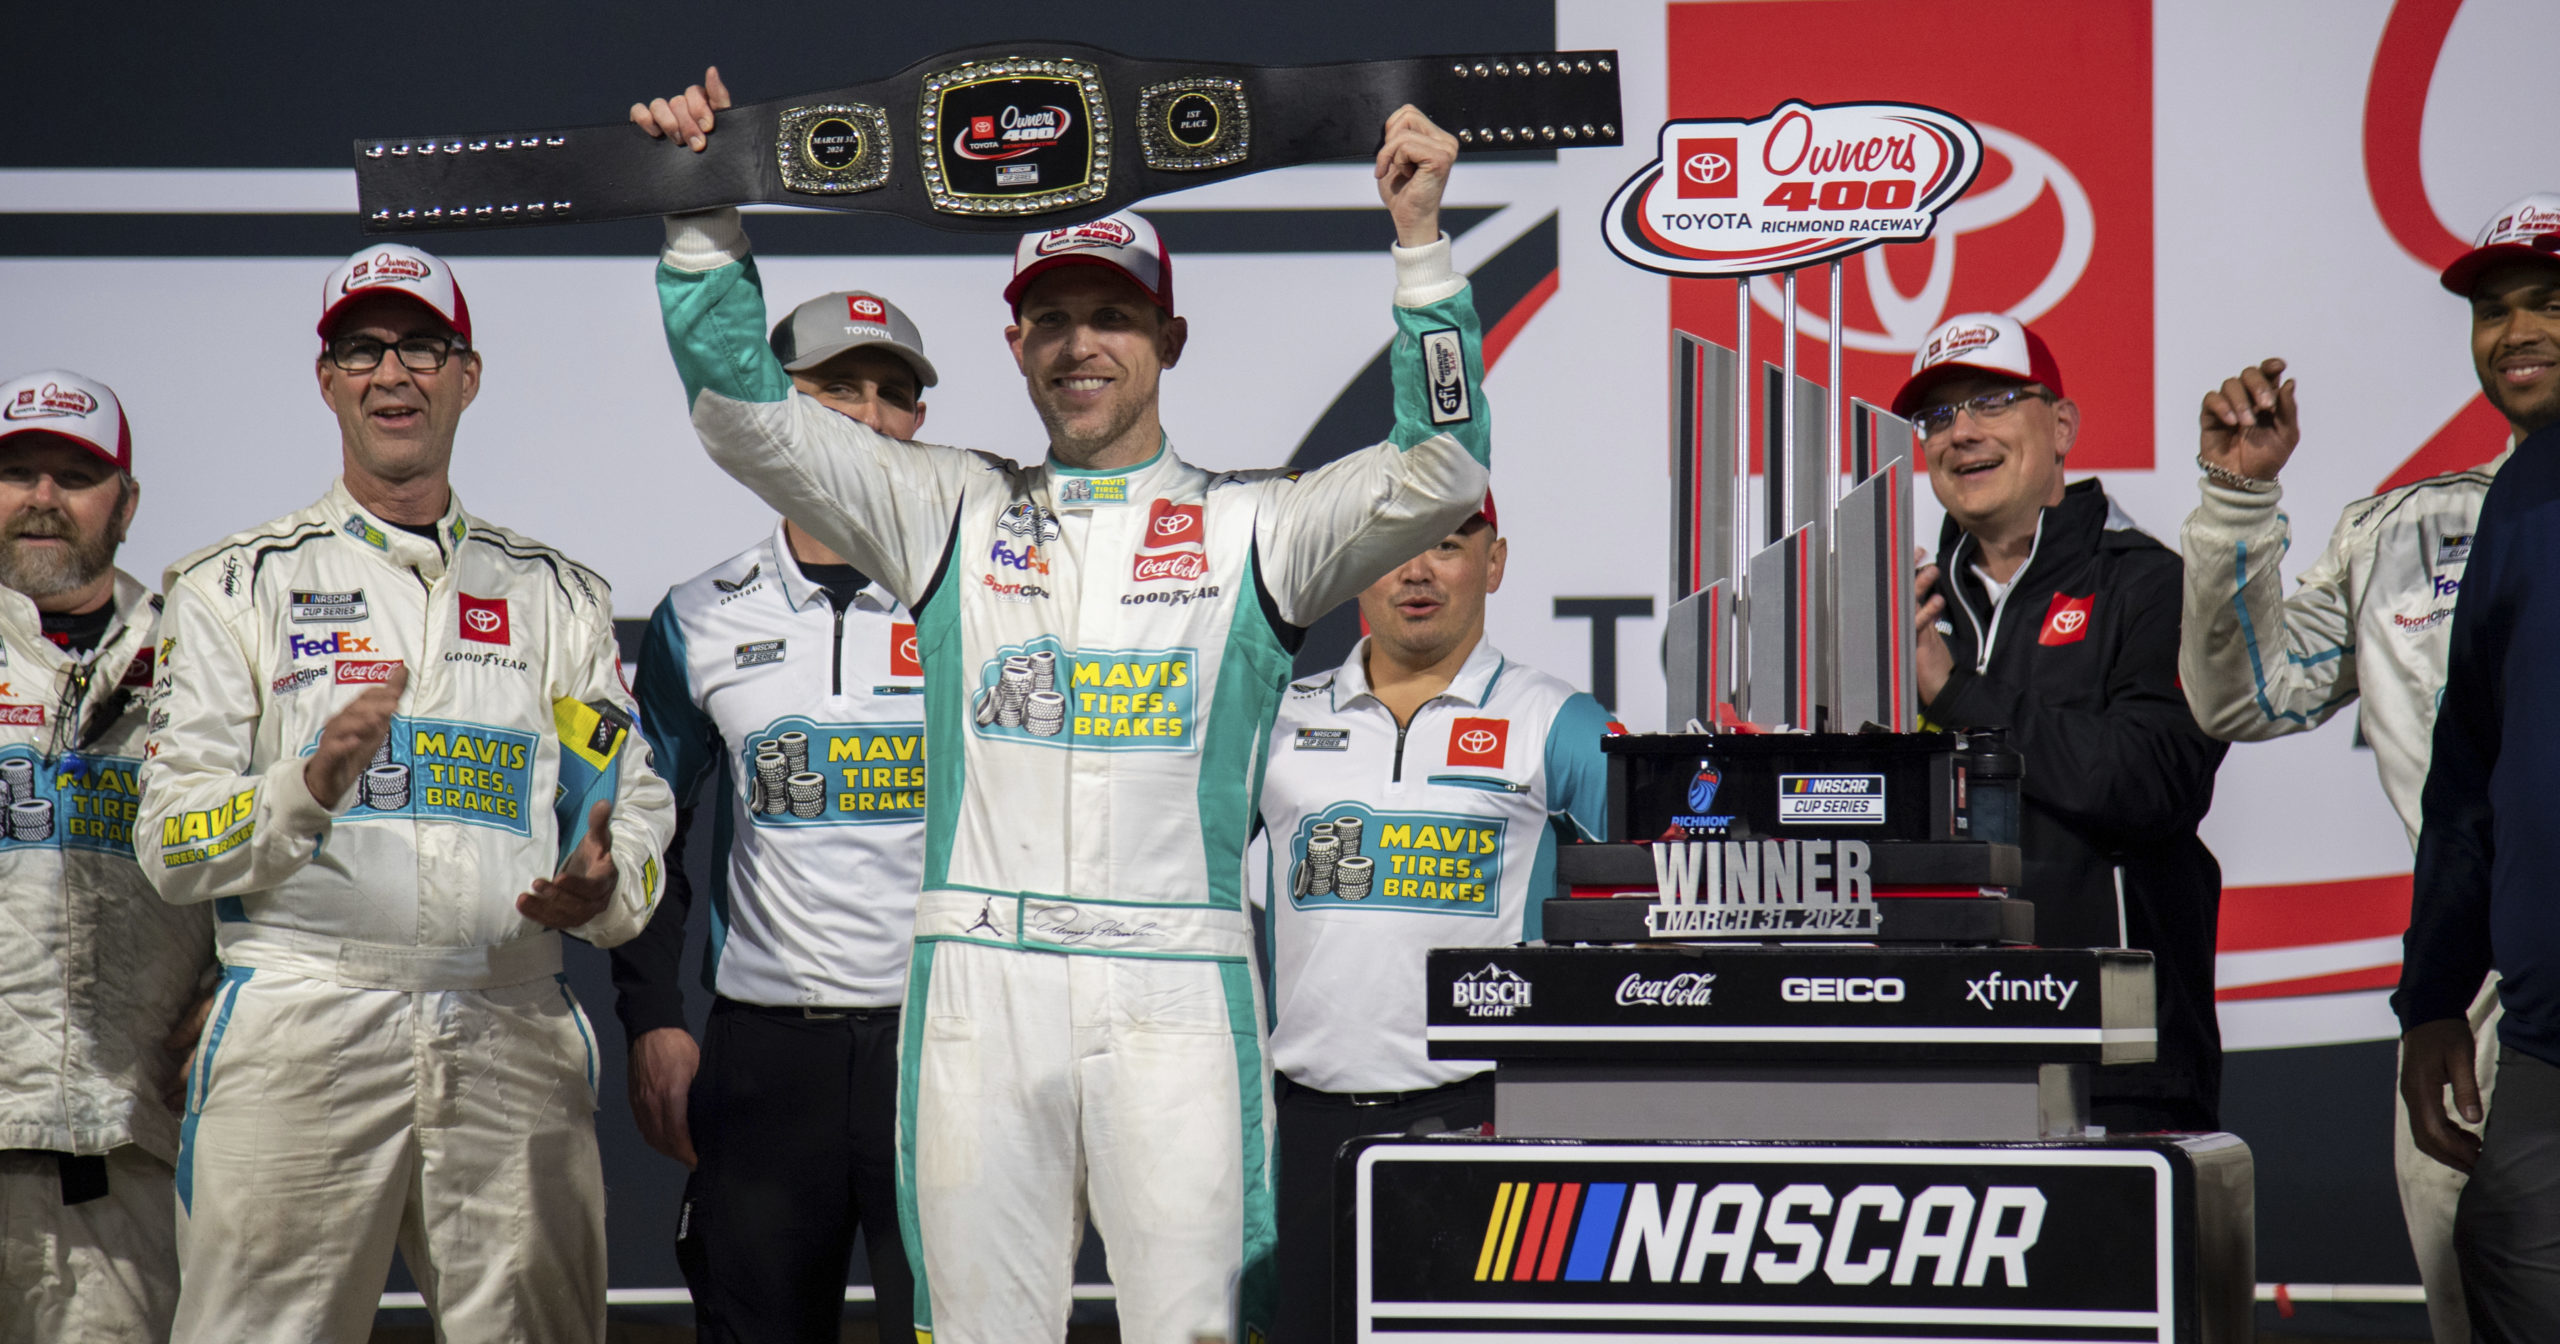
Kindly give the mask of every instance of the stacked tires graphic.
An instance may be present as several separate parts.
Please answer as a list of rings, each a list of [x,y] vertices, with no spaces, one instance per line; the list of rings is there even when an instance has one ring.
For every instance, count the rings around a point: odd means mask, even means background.
[[[1303,858],[1297,866],[1292,891],[1297,898],[1330,894],[1343,901],[1365,901],[1374,891],[1374,861],[1360,852],[1365,824],[1361,817],[1347,816],[1311,824]]]
[[[387,737],[361,778],[359,797],[365,807],[382,811],[398,811],[407,807],[411,799],[411,768],[394,763],[391,738]]]

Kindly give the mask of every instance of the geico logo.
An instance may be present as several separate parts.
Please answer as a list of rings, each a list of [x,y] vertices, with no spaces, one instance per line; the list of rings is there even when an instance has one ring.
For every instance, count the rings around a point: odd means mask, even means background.
[[[1781,981],[1782,998],[1788,1002],[1808,1002],[1893,1003],[1905,1001],[1906,989],[1903,980],[1890,977],[1791,977]]]
[[[1675,1185],[1666,1204],[1656,1184],[1592,1185],[1585,1206],[1592,1215],[1625,1198],[1609,1281],[1634,1282],[1640,1264],[1647,1281],[1699,1283],[1713,1263],[1721,1283],[1741,1284],[1746,1273],[1763,1284],[1802,1284],[1817,1272],[1834,1285],[1861,1286],[1884,1280],[1895,1286],[1982,1287],[1995,1261],[2007,1288],[2029,1287],[2026,1253],[2039,1241],[2048,1200],[2033,1186],[1989,1186],[1979,1193],[1963,1185],[1933,1185],[1908,1198],[1895,1185],[1861,1184],[1840,1197],[1821,1184],[1793,1183],[1768,1196],[1752,1184],[1729,1181],[1700,1194],[1692,1182]],[[1900,1223],[1898,1234],[1884,1224]]]
[[[374,652],[374,641],[368,637],[358,637],[342,630],[318,639],[307,638],[298,634],[288,635],[289,654],[294,657],[305,657]]]

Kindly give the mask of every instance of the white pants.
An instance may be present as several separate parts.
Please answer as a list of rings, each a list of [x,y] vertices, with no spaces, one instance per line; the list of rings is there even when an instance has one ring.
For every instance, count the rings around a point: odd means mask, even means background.
[[[2463,1172],[2428,1157],[2414,1146],[2406,1103],[2394,1086],[2394,1164],[2404,1219],[2424,1286],[2431,1331],[2436,1344],[2470,1344],[2473,1338],[2453,1243],[2456,1209],[2468,1178]],[[2497,1029],[2503,1013],[2498,1000],[2498,978],[2493,972],[2468,1013],[2475,1039],[2475,1063],[2485,1121],[2497,1075]],[[2447,1114],[2462,1128],[2478,1135],[2484,1126],[2468,1124],[2448,1105]]]
[[[108,1193],[69,1207],[62,1203],[59,1169],[53,1156],[24,1152],[0,1154],[0,1341],[166,1341],[178,1292],[172,1167],[136,1146],[126,1144],[107,1153]]]
[[[181,1281],[175,1339],[222,1344],[367,1340],[397,1243],[447,1341],[522,1344],[604,1340],[606,1275],[601,1178],[593,1126],[595,1059],[592,1032],[563,981],[553,976],[489,990],[359,990],[275,970],[228,968],[191,1075],[178,1178]]]
[[[1132,1344],[1191,1344],[1196,1335],[1259,1341],[1269,1329],[1274,1221],[1269,1181],[1272,1126],[1256,979],[1248,962],[1055,954],[928,938],[915,950],[901,1032],[900,1205],[917,1273],[917,1337],[939,1344],[1031,1344],[1064,1338],[1076,1252],[1088,1206],[1107,1251],[1123,1339]]]

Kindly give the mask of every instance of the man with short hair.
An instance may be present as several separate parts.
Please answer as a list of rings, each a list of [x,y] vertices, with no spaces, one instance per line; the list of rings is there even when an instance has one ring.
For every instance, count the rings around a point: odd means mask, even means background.
[[[562,977],[560,930],[606,946],[636,934],[653,907],[672,808],[630,723],[604,583],[553,549],[465,513],[448,481],[455,436],[483,367],[461,290],[440,257],[388,243],[354,254],[324,281],[315,378],[340,427],[343,473],[316,504],[197,552],[171,567],[137,844],[144,870],[169,902],[213,904],[224,982],[192,1074],[179,1175],[180,1341],[359,1339],[370,1329],[396,1242],[447,1341],[601,1341],[605,1271],[592,1031]]]
[[[662,906],[643,934],[613,951],[618,1011],[630,1042],[630,1095],[645,1140],[690,1168],[676,1243],[703,1340],[836,1339],[844,1311],[847,1268],[858,1228],[866,1248],[881,1338],[902,1340],[912,1328],[912,1279],[898,1223],[895,1185],[898,1022],[921,874],[925,770],[922,679],[912,619],[889,592],[787,519],[763,540],[671,590],[653,615],[636,674],[642,723],[681,806]],[[774,326],[769,345],[798,392],[895,440],[912,440],[926,419],[921,392],[937,380],[914,322],[880,295],[851,290],[811,298]],[[682,861],[688,841],[709,846],[715,913],[704,979],[716,995],[702,1045],[688,1031],[678,970],[692,894]]]
[[[1559,679],[1508,659],[1484,638],[1485,597],[1500,587],[1508,550],[1490,494],[1479,512],[1442,540],[1371,584],[1358,598],[1368,633],[1338,670],[1290,686],[1271,730],[1259,810],[1270,857],[1266,920],[1272,973],[1271,1055],[1278,1101],[1279,1340],[1307,1344],[1335,1337],[1333,1250],[1335,1155],[1350,1138],[1428,1127],[1466,1129],[1493,1121],[1491,1062],[1430,1059],[1426,1042],[1425,955],[1434,947],[1507,946],[1542,937],[1542,902],[1553,893],[1556,840],[1605,838],[1607,710]]]
[[[55,368],[0,382],[0,748],[0,799],[10,843],[0,850],[0,1338],[15,1340],[165,1340],[179,1289],[171,1194],[180,1138],[173,1108],[189,1006],[210,982],[212,938],[209,912],[162,903],[133,859],[132,811],[145,734],[143,697],[152,681],[159,599],[113,563],[138,504],[129,426],[116,395],[102,382]]]
[[[2415,1148],[2425,1157],[2468,1175],[2455,1201],[2451,1243],[2470,1330],[2490,1341],[2541,1339],[2560,1315],[2560,1107],[2560,1009],[2555,1009],[2548,903],[2539,883],[2555,857],[2546,841],[2555,734],[2544,707],[2560,662],[2549,643],[2560,576],[2544,555],[2560,445],[2560,258],[2560,196],[2521,200],[2484,230],[2479,247],[2446,271],[2446,284],[2471,299],[2473,359],[2484,390],[2520,436],[2480,498],[2453,609],[2421,807],[2411,920],[2394,1007],[2403,1027],[2400,1090]],[[2501,1011],[2492,1017],[2480,1001],[2486,977]],[[2478,1054],[2487,1043],[2484,1016],[2495,1022],[2493,1059]],[[2440,1217],[2447,1181],[2439,1178],[2431,1207]],[[2443,1288],[2429,1279],[2431,1315]]]
[[[2150,1064],[2100,1067],[2092,1079],[2092,1119],[2112,1130],[2217,1130],[2221,1053],[2212,992],[2221,870],[2197,835],[2226,746],[2197,729],[2177,682],[2181,561],[2122,514],[2094,479],[2066,485],[2063,467],[2083,424],[2053,355],[2039,335],[2002,313],[1956,316],[1929,333],[1892,408],[1919,428],[1933,489],[1947,512],[1935,565],[1922,569],[1915,669],[1923,716],[1938,729],[2004,729],[2026,763],[2021,795],[2022,896],[2035,903],[2037,942],[2054,947],[2124,946],[2153,952],[2159,1017],[2158,1058]]]
[[[1439,229],[1439,202],[1457,142],[1409,106],[1389,117],[1374,170],[1398,237],[1393,426],[1387,441],[1309,472],[1206,472],[1178,459],[1160,426],[1159,383],[1186,343],[1164,245],[1146,220],[1128,213],[1025,236],[1017,245],[1006,338],[1049,436],[1045,461],[1027,468],[990,454],[898,443],[798,395],[763,343],[763,306],[740,217],[730,209],[670,218],[658,281],[670,343],[698,431],[717,463],[886,587],[916,614],[926,683],[929,786],[925,870],[901,1049],[901,1194],[919,1259],[917,1328],[951,1344],[1062,1338],[1079,1226],[1087,1204],[1107,1244],[1123,1335],[1135,1344],[1187,1344],[1204,1332],[1244,1341],[1269,1328],[1268,1100],[1243,868],[1264,739],[1306,626],[1466,519],[1488,487],[1478,320]],[[632,111],[643,124],[699,150],[727,99],[714,73],[703,86]]]
[[[2180,666],[2187,699],[2207,732],[2229,741],[2267,740],[2318,727],[2352,702],[2386,794],[2415,845],[2454,612],[2483,502],[2514,441],[2560,418],[2560,323],[2536,301],[2560,264],[2537,247],[2560,243],[2560,194],[2526,196],[2499,211],[2439,278],[2445,289],[2473,304],[2472,355],[2483,394],[2511,424],[2510,445],[2475,465],[2393,488],[2346,506],[2324,551],[2287,597],[2280,572],[2291,538],[2278,478],[2300,442],[2295,389],[2282,360],[2266,359],[2206,394],[2200,412],[2201,501],[2182,531],[2187,584]],[[2404,1047],[2404,1062],[2449,1070],[2422,1084],[2433,1104],[2419,1104],[2426,1141],[2413,1134],[2411,1102],[2395,1090],[2394,1162],[2405,1220],[2426,1290],[2431,1329],[2438,1344],[2467,1344],[2473,1338],[2453,1242],[2456,1209],[2466,1178],[2477,1122],[2447,1113],[2440,1096],[2453,1075],[2441,1057],[2420,1061]],[[2485,1107],[2495,1078],[2497,999],[2493,975],[2474,995],[2463,1023],[2474,1050],[2470,1082],[2453,1084],[2463,1107]]]

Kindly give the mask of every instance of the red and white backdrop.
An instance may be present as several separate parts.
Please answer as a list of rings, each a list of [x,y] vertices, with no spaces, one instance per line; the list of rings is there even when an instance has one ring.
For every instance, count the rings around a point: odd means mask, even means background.
[[[2462,304],[2437,289],[2433,272],[2496,205],[2560,183],[2558,6],[2543,0],[1751,0],[1717,4],[1562,0],[1485,10],[1468,31],[1397,30],[1395,52],[1534,42],[1621,51],[1628,148],[1462,168],[1451,198],[1459,264],[1476,272],[1493,337],[1499,485],[1514,560],[1491,625],[1506,652],[1612,696],[1627,723],[1661,727],[1660,612],[1666,567],[1666,338],[1675,325],[1731,341],[1733,285],[1638,272],[1604,250],[1599,217],[1610,192],[1648,161],[1665,117],[1758,117],[1783,100],[1915,100],[1963,115],[1983,132],[1989,166],[1931,239],[1851,259],[1844,287],[1848,391],[1886,401],[1922,332],[1954,311],[2006,309],[2051,338],[2088,425],[2074,459],[2164,539],[2194,504],[2193,419],[2200,394],[2247,362],[2281,354],[2300,378],[2306,439],[2286,482],[2305,567],[2344,503],[2395,480],[2494,454],[2503,430],[2476,397]],[[343,109],[391,98],[365,85],[310,99],[308,149],[225,160],[224,142],[139,133],[0,169],[0,372],[65,363],[109,380],[131,408],[146,495],[126,560],[141,574],[220,534],[308,502],[335,467],[334,430],[309,381],[312,303],[329,258],[355,246],[346,133],[472,125],[477,105],[402,75],[397,108],[349,128]],[[2239,1119],[2258,1128],[2267,1263],[2285,1278],[2407,1281],[2406,1257],[2388,1258],[2386,995],[2406,914],[2410,854],[2345,719],[2309,736],[2232,751],[2205,831],[2227,873],[2218,986]],[[758,505],[708,465],[692,438],[658,333],[645,230],[454,241],[490,370],[456,468],[466,501],[598,565],[627,617],[768,525]],[[1153,205],[1178,251],[1194,342],[1167,385],[1167,424],[1185,454],[1214,467],[1315,460],[1379,432],[1388,270],[1367,169],[1329,166],[1270,173]],[[925,438],[1034,455],[1041,437],[1001,343],[1002,247],[772,212],[752,217],[779,299],[860,285],[891,295],[920,320],[940,370]],[[609,118],[628,95],[597,68],[507,91],[529,125]],[[1088,39],[1151,54],[1192,48],[1173,9],[1154,17],[1098,16]],[[993,34],[954,15],[922,15],[879,69]],[[1799,367],[1819,373],[1830,294],[1808,273]],[[1274,55],[1300,36],[1273,29],[1220,59],[1341,59],[1363,50]],[[765,70],[758,98],[874,72]],[[1754,353],[1776,354],[1775,288],[1762,288]],[[471,67],[517,57],[478,46],[449,54]],[[1595,640],[1595,610],[1618,614],[1612,640]],[[1359,5],[1321,4],[1351,32]]]

